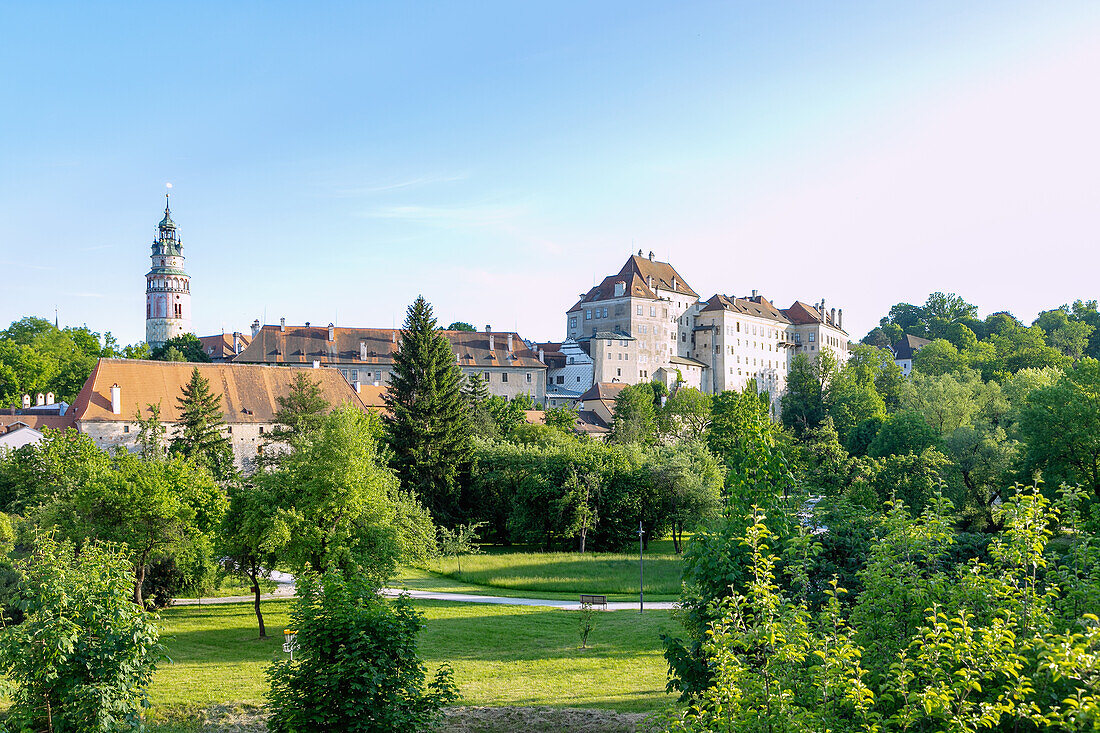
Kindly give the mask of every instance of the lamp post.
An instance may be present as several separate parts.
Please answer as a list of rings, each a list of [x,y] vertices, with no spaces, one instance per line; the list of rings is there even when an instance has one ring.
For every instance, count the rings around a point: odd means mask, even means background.
[[[642,521],[640,519],[638,532],[639,542],[639,612],[641,615],[644,611],[644,580],[643,557],[643,537],[644,533]]]

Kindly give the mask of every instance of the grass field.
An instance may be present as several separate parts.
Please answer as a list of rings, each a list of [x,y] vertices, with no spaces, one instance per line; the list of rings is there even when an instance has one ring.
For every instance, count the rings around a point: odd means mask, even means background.
[[[458,558],[444,558],[434,561],[429,570],[460,582],[502,591],[499,595],[531,595],[539,597],[574,597],[580,593],[607,594],[610,600],[632,600],[637,598],[639,579],[638,554],[525,552],[522,548],[486,547],[482,554],[461,557],[461,573]],[[681,558],[672,551],[671,542],[652,542],[644,557],[645,593],[652,600],[676,600],[680,594],[681,574]],[[422,582],[428,579],[407,573],[397,580]]]
[[[679,627],[667,611],[601,613],[588,650],[580,650],[576,613],[557,609],[436,602],[416,602],[428,624],[420,639],[421,656],[431,670],[446,662],[452,665],[462,705],[536,705],[601,708],[625,712],[655,711],[673,702],[664,692],[665,670],[659,635],[664,632],[678,633]],[[273,637],[260,642],[256,637],[255,617],[249,604],[167,608],[161,615],[162,640],[172,661],[161,663],[150,692],[158,717],[223,703],[261,703],[267,686],[263,671],[272,660],[283,658],[281,630],[286,626],[291,601],[265,601],[265,620]]]

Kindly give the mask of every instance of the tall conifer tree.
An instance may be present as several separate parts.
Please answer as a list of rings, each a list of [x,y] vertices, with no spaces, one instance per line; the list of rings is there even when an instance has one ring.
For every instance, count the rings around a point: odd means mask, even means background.
[[[469,454],[469,429],[467,407],[461,391],[463,378],[449,343],[439,331],[430,305],[421,295],[408,309],[398,350],[394,353],[393,373],[385,399],[388,412],[386,419],[387,435],[394,454],[394,464],[404,487],[414,492],[438,520],[454,519],[457,506],[459,469]]]
[[[220,396],[213,393],[207,380],[195,367],[192,372],[190,381],[182,387],[182,395],[176,399],[180,408],[180,428],[172,443],[173,452],[183,455],[206,467],[217,480],[227,480],[233,473],[233,456],[229,441],[222,433],[224,420],[220,404]]]

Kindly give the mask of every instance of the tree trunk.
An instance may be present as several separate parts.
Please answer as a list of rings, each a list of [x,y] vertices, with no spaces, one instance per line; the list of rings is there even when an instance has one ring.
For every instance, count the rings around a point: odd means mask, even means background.
[[[256,616],[258,621],[259,637],[261,639],[267,638],[264,621],[261,610],[260,587],[258,581],[258,568],[257,564],[254,560],[249,567],[249,577],[252,583],[252,589],[254,596],[254,607]]]
[[[579,537],[580,541],[580,547],[579,549],[581,554],[585,554],[586,541],[587,527],[582,527],[580,533]]]
[[[146,573],[147,553],[143,553],[135,569],[135,584],[133,601],[140,607],[144,608],[142,587]]]

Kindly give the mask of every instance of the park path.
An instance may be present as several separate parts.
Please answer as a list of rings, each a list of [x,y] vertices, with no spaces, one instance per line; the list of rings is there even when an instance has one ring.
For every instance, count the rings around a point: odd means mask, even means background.
[[[549,599],[505,597],[402,589],[398,588],[382,588],[381,595],[392,598],[405,594],[414,599],[501,605],[519,605],[524,606],[558,608],[568,610],[580,610],[580,602]],[[248,602],[254,601],[253,596],[232,596],[230,597],[211,597],[192,599],[174,599],[171,604],[177,606],[202,605],[215,605]],[[293,583],[281,582],[275,592],[261,595],[261,600],[282,599],[292,597],[294,593]],[[637,610],[640,605],[636,602],[608,602],[606,611]],[[672,610],[679,604],[674,602],[646,602],[644,608],[652,610]]]

